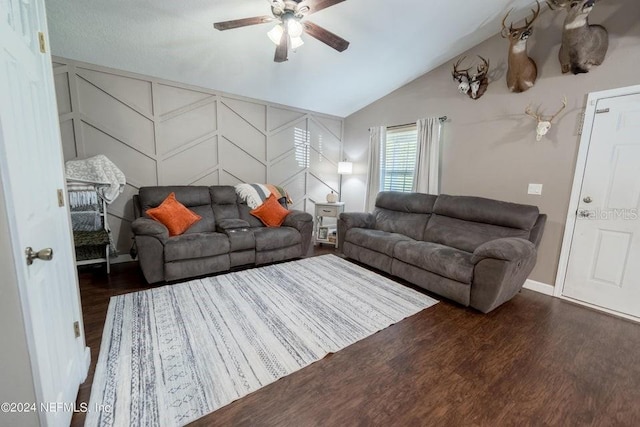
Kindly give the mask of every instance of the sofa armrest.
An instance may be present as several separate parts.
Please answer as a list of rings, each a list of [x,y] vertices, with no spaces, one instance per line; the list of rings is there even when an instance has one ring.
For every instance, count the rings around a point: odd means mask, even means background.
[[[309,213],[297,210],[291,210],[285,219],[282,225],[283,226],[291,227],[297,229],[300,233],[302,241],[301,256],[307,256],[311,244],[313,229],[313,217]]]
[[[372,213],[352,212],[340,213],[337,223],[338,242],[339,248],[343,253],[344,239],[349,229],[354,228],[363,228],[372,229],[375,225],[375,217]]]
[[[506,261],[520,261],[529,259],[536,256],[536,248],[534,244],[527,240],[519,238],[500,238],[485,243],[476,248],[472,256],[471,261],[474,265],[482,260],[487,258]]]
[[[165,225],[157,221],[151,219],[145,218],[138,218],[132,222],[131,227],[134,235],[139,236],[149,236],[154,237],[161,241],[163,244],[168,240],[169,236],[169,232]]]
[[[284,223],[283,221],[282,226],[292,227],[298,229],[299,231],[303,229],[307,223],[312,223],[313,219],[312,215],[306,212],[301,211],[297,210],[291,210],[289,214],[285,218]]]
[[[343,222],[347,230],[351,228],[367,228],[369,229],[374,228],[375,223],[375,219],[374,215],[370,213],[352,212],[346,213],[341,213],[339,219],[339,220]]]
[[[246,221],[239,219],[224,219],[216,222],[216,230],[219,232],[224,232],[228,230],[241,229],[246,228],[250,228],[250,224]]]

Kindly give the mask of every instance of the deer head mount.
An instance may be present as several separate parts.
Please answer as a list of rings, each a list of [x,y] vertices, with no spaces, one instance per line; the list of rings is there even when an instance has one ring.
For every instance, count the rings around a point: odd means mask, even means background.
[[[512,21],[507,29],[506,21],[511,11],[507,12],[502,21],[502,29],[501,34],[503,38],[509,39],[510,44],[508,56],[507,84],[510,91],[518,93],[523,92],[531,88],[535,83],[537,76],[537,68],[536,63],[527,55],[527,42],[533,31],[533,25],[540,13],[540,3],[536,1],[537,5],[537,10],[531,9],[532,14],[531,18],[526,18],[524,26],[520,27],[514,27]]]
[[[454,81],[458,82],[458,89],[460,93],[468,95],[471,99],[479,99],[486,91],[489,85],[488,76],[490,65],[489,61],[478,55],[482,63],[476,66],[476,71],[472,76],[469,72],[472,67],[464,69],[459,69],[459,68],[466,57],[459,59],[453,66],[452,76]]]
[[[588,17],[595,4],[595,0],[549,0],[547,2],[551,9],[565,9],[567,13],[563,27],[562,43],[559,54],[562,72],[566,73],[570,72],[574,74],[587,73],[592,65],[599,65],[604,61],[608,47],[608,32],[602,25],[589,25]]]
[[[541,141],[542,137],[546,135],[550,129],[553,121],[567,106],[567,100],[566,95],[563,99],[563,104],[561,108],[554,114],[550,117],[546,118],[537,111],[533,113],[533,111],[529,105],[525,110],[525,114],[526,114],[532,117],[537,121],[536,134],[536,141]]]

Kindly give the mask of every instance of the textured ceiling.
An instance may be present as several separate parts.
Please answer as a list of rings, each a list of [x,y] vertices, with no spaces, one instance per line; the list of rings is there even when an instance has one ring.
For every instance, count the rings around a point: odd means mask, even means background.
[[[351,42],[350,47],[341,54],[305,34],[305,44],[284,63],[273,63],[275,46],[265,34],[274,24],[265,24],[221,32],[213,29],[212,22],[271,14],[267,0],[46,0],[52,51],[54,55],[209,88],[225,92],[334,115],[345,117],[447,61],[498,32],[502,13],[514,6],[516,18],[524,16],[532,0],[349,0],[314,14],[309,19]]]

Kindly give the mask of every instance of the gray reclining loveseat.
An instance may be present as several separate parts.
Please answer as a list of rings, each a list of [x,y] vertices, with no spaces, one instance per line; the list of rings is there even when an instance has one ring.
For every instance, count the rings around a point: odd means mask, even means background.
[[[513,297],[519,292],[536,263],[537,250],[546,220],[546,215],[540,214],[537,207],[475,197],[441,195],[437,196],[417,193],[382,192],[377,195],[374,213],[342,213],[338,222],[338,237],[342,251],[348,257],[404,279],[423,288],[465,305],[487,313]]]
[[[237,197],[234,186],[159,186],[155,187],[142,187],[134,198],[134,210],[136,218],[132,224],[140,265],[145,278],[150,283],[175,280],[205,275],[227,270],[232,267],[253,264],[257,265],[301,257],[308,252],[313,227],[311,214],[299,211],[291,211],[280,228],[265,227],[260,220],[250,214],[250,208]],[[177,200],[202,218],[181,235],[170,237],[167,228],[161,223],[149,218],[145,213],[147,209],[159,206],[171,192],[175,193]]]

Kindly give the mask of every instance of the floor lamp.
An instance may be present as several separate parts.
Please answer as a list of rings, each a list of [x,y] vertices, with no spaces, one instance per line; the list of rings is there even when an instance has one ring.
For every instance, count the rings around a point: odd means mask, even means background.
[[[352,174],[353,168],[353,163],[348,161],[338,162],[338,174],[340,175],[339,180],[339,201],[342,201],[342,179],[343,175],[348,175]]]

